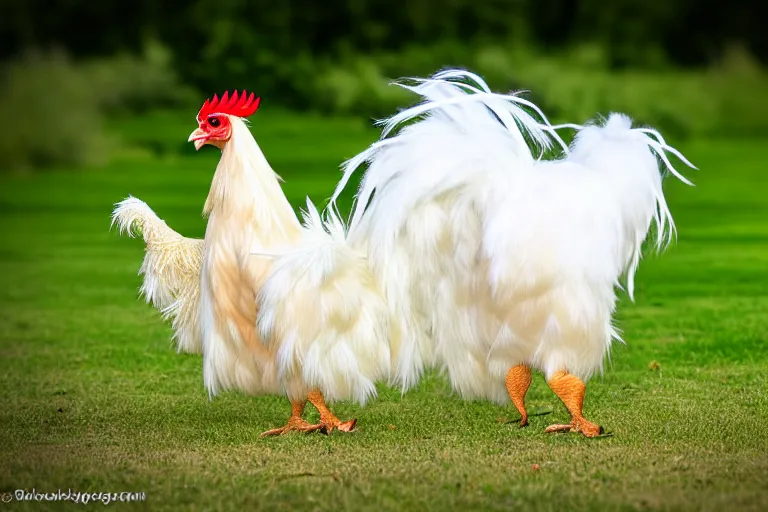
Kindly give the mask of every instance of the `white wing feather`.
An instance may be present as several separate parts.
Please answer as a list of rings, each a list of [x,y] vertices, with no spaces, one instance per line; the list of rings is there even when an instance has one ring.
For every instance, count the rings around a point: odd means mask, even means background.
[[[199,354],[202,350],[201,336],[198,318],[199,302],[200,276],[204,241],[199,239],[185,238],[167,226],[151,209],[146,203],[134,197],[130,197],[116,204],[112,217],[112,226],[117,225],[120,233],[133,237],[141,235],[146,243],[146,254],[139,272],[144,278],[140,291],[141,295],[158,309],[166,320],[171,318],[174,338],[178,351]]]

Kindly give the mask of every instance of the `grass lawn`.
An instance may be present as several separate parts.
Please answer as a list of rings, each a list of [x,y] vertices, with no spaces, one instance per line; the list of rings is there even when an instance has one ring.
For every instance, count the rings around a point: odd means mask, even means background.
[[[108,231],[112,204],[130,194],[145,200],[173,227],[188,236],[201,236],[205,227],[200,213],[219,153],[210,147],[198,154],[184,140],[194,127],[193,115],[157,114],[111,127],[131,146],[103,170],[0,177],[0,345],[2,404],[0,408],[0,493],[22,488],[55,493],[59,488],[93,492],[143,491],[147,502],[119,507],[143,509],[374,510],[609,510],[659,509],[680,510],[765,509],[768,505],[768,178],[765,168],[767,141],[693,141],[680,148],[702,171],[688,173],[698,187],[667,182],[670,206],[679,226],[679,241],[662,256],[647,255],[637,276],[637,302],[622,301],[617,317],[628,344],[616,346],[604,376],[589,382],[585,415],[604,426],[611,435],[591,440],[575,434],[545,435],[543,429],[551,423],[567,421],[567,413],[537,374],[530,392],[531,426],[519,430],[514,408],[458,400],[440,375],[430,375],[418,389],[405,395],[381,387],[381,397],[365,408],[340,403],[334,408],[341,418],[358,417],[355,434],[299,435],[259,440],[258,433],[285,422],[290,405],[280,397],[249,398],[231,392],[210,401],[203,387],[200,357],[176,355],[170,344],[170,330],[153,309],[137,299],[143,244]],[[363,122],[305,117],[264,111],[253,117],[253,131],[274,168],[285,178],[285,194],[299,207],[308,193],[318,203],[328,197],[339,175],[336,166],[376,138]],[[2,509],[39,509],[40,503],[0,503]]]

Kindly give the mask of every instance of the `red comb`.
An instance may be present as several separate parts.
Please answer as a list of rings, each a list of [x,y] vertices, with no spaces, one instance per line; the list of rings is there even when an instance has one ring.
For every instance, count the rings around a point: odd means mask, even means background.
[[[226,91],[220,99],[215,95],[211,98],[205,101],[196,118],[201,121],[213,113],[227,114],[239,117],[247,117],[255,113],[259,106],[260,98],[253,93],[248,94],[244,89],[240,95],[236,90],[231,96]]]

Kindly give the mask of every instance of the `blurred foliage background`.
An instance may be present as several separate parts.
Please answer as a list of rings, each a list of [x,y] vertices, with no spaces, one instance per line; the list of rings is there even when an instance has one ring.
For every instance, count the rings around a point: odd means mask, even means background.
[[[750,1],[676,0],[654,2],[646,0],[412,0],[400,3],[389,0],[283,0],[279,2],[260,0],[139,0],[117,3],[94,0],[0,0],[0,116],[13,124],[0,139],[2,169],[35,169],[61,165],[85,166],[105,161],[113,145],[102,128],[108,118],[135,114],[158,108],[198,108],[203,98],[226,89],[247,88],[261,95],[266,105],[338,115],[380,117],[413,100],[407,93],[386,85],[393,77],[424,76],[446,66],[466,67],[480,74],[497,90],[526,89],[553,119],[581,123],[616,109],[677,136],[762,136],[768,134],[768,36]]]

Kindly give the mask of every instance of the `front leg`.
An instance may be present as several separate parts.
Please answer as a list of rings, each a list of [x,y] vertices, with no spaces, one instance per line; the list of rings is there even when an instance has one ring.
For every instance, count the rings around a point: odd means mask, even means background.
[[[324,398],[321,392],[317,390],[309,391],[308,398],[309,402],[317,409],[320,414],[320,425],[322,426],[322,430],[327,434],[336,429],[342,432],[350,432],[354,429],[357,420],[355,419],[343,422],[336,417],[327,407],[325,403]]]
[[[561,400],[568,410],[571,415],[572,419],[571,423],[566,425],[552,425],[546,429],[546,432],[558,432],[563,431],[580,432],[588,437],[594,437],[599,435],[602,431],[601,427],[585,419],[582,414],[583,403],[585,394],[586,386],[583,381],[575,376],[564,371],[560,371],[553,375],[548,381],[549,386],[553,391]]]

